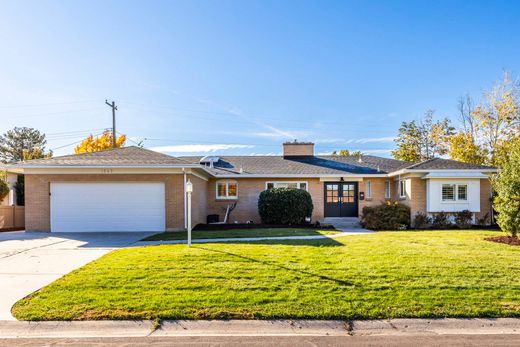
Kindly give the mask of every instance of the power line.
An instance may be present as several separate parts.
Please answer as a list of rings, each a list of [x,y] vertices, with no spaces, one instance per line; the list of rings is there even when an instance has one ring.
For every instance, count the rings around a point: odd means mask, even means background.
[[[53,151],[67,147],[77,144],[78,144],[84,141],[84,139],[77,141],[64,145],[57,147],[52,148],[49,150]],[[102,135],[102,133],[97,133],[99,134],[92,135],[95,137]]]
[[[76,101],[72,102],[48,103],[40,104],[18,105],[6,106],[1,106],[0,109],[19,108],[32,107],[51,106],[59,105],[72,104],[88,103],[93,102],[98,100],[91,99],[93,100]]]
[[[45,116],[56,115],[85,112],[90,111],[101,110],[104,108],[91,108],[89,109],[84,109],[67,111],[57,112],[43,113],[20,115],[15,115],[7,117],[6,119],[26,118],[31,117]]]
[[[97,128],[95,129],[91,129],[72,131],[61,132],[51,133],[45,133],[46,136],[61,135],[66,135],[78,133],[83,133],[103,130],[106,128]]]

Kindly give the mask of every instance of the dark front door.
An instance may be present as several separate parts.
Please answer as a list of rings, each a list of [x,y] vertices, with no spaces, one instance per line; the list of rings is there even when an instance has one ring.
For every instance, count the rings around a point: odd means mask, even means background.
[[[358,182],[329,182],[325,184],[325,217],[358,217]]]

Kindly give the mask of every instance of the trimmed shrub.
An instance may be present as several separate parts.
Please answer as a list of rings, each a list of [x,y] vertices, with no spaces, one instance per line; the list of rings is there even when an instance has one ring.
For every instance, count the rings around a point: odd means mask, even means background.
[[[415,215],[413,224],[414,228],[419,229],[425,229],[429,227],[432,222],[432,220],[427,214],[422,212],[419,212]]]
[[[0,178],[0,203],[9,193],[9,187],[7,183],[4,179]]]
[[[447,229],[452,226],[452,223],[451,223],[449,214],[445,212],[439,212],[434,214],[432,222],[432,227],[435,229]]]
[[[489,213],[488,211],[485,215],[480,218],[477,219],[477,225],[482,226],[490,225],[489,224]]]
[[[287,188],[273,188],[275,189],[265,190],[260,194],[258,202],[258,210],[263,223],[268,224],[299,224],[304,223],[306,217],[311,217],[313,209],[313,204],[310,194],[306,191],[301,189]]]
[[[454,214],[455,218],[455,224],[461,229],[467,229],[471,227],[473,218],[473,213],[468,210],[462,210],[464,211],[457,212]]]
[[[410,208],[403,204],[387,202],[374,207],[367,206],[363,208],[362,213],[361,223],[365,228],[375,230],[402,230],[408,228],[410,225]]]

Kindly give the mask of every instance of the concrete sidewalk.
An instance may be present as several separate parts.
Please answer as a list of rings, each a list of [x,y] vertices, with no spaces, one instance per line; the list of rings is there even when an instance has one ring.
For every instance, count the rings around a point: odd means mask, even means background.
[[[370,234],[375,232],[369,230],[363,229],[357,229],[353,231],[343,231],[337,234],[321,235],[294,236],[260,237],[229,238],[194,239],[192,239],[192,243],[207,243],[230,242],[251,242],[255,241],[284,240],[309,240],[333,238],[348,236]],[[166,240],[164,241],[140,241],[134,244],[137,246],[156,245],[169,244],[183,244],[187,243],[187,240]]]
[[[171,337],[194,336],[349,336],[426,336],[449,335],[520,335],[520,319],[510,318],[500,318],[498,319],[408,319],[353,321],[282,320],[205,320],[191,321],[184,320],[156,322],[150,321],[57,321],[37,322],[0,321],[0,338],[80,338],[103,337]]]

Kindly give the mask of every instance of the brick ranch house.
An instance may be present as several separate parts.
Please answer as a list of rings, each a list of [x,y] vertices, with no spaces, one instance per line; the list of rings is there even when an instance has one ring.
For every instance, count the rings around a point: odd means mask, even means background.
[[[357,156],[314,156],[314,143],[289,142],[283,144],[283,156],[245,156],[175,157],[136,147],[132,147],[29,161],[7,166],[8,173],[25,175],[25,226],[27,231],[77,232],[88,231],[157,231],[185,229],[187,221],[185,185],[188,180],[193,183],[192,206],[192,224],[205,223],[208,215],[217,213],[222,220],[229,205],[237,203],[227,222],[260,222],[256,204],[261,191],[275,187],[287,187],[305,189],[310,193],[314,206],[312,221],[320,221],[327,217],[357,217],[361,215],[363,207],[376,205],[384,201],[398,201],[410,207],[412,217],[419,212],[430,213],[470,210],[476,219],[492,214],[489,174],[497,171],[493,168],[442,159],[434,159],[418,163],[413,163],[367,155]]]

